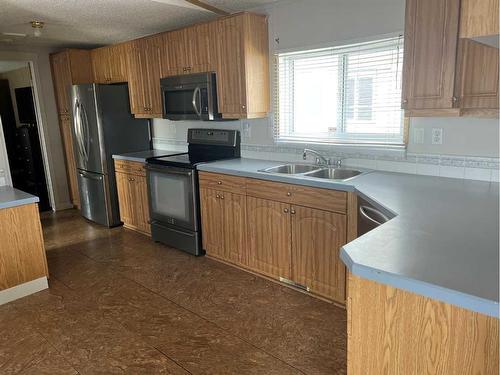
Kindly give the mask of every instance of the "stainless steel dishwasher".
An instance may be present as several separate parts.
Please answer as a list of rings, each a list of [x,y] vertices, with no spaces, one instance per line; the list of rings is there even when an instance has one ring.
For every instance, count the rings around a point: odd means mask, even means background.
[[[366,200],[358,196],[358,237],[364,234],[390,220],[390,217],[383,213]]]

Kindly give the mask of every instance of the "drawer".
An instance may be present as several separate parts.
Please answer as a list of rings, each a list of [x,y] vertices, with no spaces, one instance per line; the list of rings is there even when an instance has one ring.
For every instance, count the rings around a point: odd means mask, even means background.
[[[246,183],[247,189],[247,195],[260,198],[287,203],[313,208],[345,214],[347,210],[347,192],[319,188],[315,188],[299,185],[276,182],[248,178]]]
[[[250,178],[248,178],[246,183],[247,187],[247,195],[249,196],[287,203],[291,203],[292,192],[294,185],[283,183],[269,181]]]
[[[246,194],[246,179],[241,177],[234,176],[222,174],[213,173],[205,172],[199,172],[199,182],[200,188],[204,188],[215,189],[219,190],[239,194]]]
[[[140,176],[145,176],[146,174],[144,167],[144,163],[125,160],[114,160],[115,170],[117,172],[132,174]]]
[[[315,188],[298,185],[293,185],[291,199],[291,204],[297,205],[329,211],[345,214],[347,211],[347,194],[346,192],[320,188]]]

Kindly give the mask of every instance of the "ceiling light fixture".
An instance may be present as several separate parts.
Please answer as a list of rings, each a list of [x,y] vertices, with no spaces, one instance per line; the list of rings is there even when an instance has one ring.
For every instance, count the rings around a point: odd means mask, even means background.
[[[44,26],[44,22],[40,21],[31,21],[31,25],[33,29],[34,27],[34,36],[36,37],[40,37],[42,34],[42,30]]]

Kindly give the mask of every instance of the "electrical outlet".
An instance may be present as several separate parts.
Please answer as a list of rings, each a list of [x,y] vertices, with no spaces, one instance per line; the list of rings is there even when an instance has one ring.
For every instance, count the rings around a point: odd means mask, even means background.
[[[424,128],[416,128],[414,129],[413,130],[413,143],[416,144],[423,144],[424,142],[424,137],[425,135]]]
[[[432,144],[437,145],[439,145],[443,143],[443,129],[441,128],[433,128],[432,131]]]

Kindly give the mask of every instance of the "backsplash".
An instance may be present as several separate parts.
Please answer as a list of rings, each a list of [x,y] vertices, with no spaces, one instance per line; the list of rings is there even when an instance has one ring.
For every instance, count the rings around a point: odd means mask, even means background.
[[[316,149],[329,157],[343,158],[343,166],[357,167],[403,173],[448,177],[452,178],[499,182],[500,158],[427,154],[405,152],[400,150],[377,150],[332,152],[330,147],[322,145],[312,145],[290,146],[270,145],[256,146],[242,143],[242,157],[286,162],[293,161],[302,161],[302,151],[305,146]],[[187,143],[184,141],[155,137],[153,141],[153,148],[180,151],[187,151]]]

